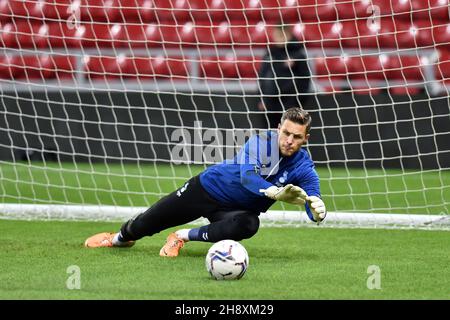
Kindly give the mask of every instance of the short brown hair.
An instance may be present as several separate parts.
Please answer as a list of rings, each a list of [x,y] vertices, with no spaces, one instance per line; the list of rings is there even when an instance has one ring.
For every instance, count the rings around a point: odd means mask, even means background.
[[[285,111],[282,116],[280,123],[282,123],[286,120],[289,120],[295,123],[303,125],[306,125],[306,134],[308,134],[310,130],[311,126],[311,123],[312,119],[309,113],[301,108],[302,107],[292,107]]]

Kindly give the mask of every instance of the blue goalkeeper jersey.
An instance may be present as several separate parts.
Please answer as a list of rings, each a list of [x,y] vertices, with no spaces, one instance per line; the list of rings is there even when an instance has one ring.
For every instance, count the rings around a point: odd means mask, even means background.
[[[207,192],[215,199],[226,207],[239,208],[259,212],[266,212],[275,201],[267,197],[260,190],[275,185],[279,187],[291,184],[299,186],[310,196],[321,196],[319,178],[315,169],[314,164],[306,150],[301,149],[290,157],[283,157],[279,154],[278,137],[276,132],[268,131],[262,134],[251,137],[234,158],[209,167],[200,174],[200,182]],[[314,221],[312,214],[306,203],[305,208],[309,218]]]

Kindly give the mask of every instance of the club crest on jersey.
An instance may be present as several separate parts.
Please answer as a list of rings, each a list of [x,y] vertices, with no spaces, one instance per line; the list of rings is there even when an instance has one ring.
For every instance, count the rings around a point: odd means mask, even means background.
[[[282,176],[278,178],[278,180],[276,184],[279,187],[284,186],[285,182],[286,184],[288,173],[288,171],[284,171]]]

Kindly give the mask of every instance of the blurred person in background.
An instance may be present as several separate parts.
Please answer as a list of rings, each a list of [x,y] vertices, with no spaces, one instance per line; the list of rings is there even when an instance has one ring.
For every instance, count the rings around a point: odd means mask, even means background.
[[[258,84],[262,98],[258,105],[258,109],[265,112],[265,119],[269,129],[277,128],[282,114],[286,110],[292,107],[303,107],[307,100],[309,91],[311,74],[306,59],[306,54],[304,44],[296,39],[293,34],[291,26],[282,23],[278,23],[273,30],[273,39],[263,59],[258,75]]]

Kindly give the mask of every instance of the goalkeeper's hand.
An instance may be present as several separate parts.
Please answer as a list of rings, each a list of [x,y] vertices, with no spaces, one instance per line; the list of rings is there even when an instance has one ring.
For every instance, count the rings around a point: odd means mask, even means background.
[[[283,187],[272,186],[266,189],[260,189],[260,192],[264,192],[266,196],[274,200],[282,201],[293,204],[300,205],[304,205],[306,201],[307,195],[305,191],[299,187],[289,184]]]
[[[313,215],[314,219],[317,223],[318,224],[325,219],[327,213],[325,205],[322,199],[316,196],[307,196],[306,199]]]

